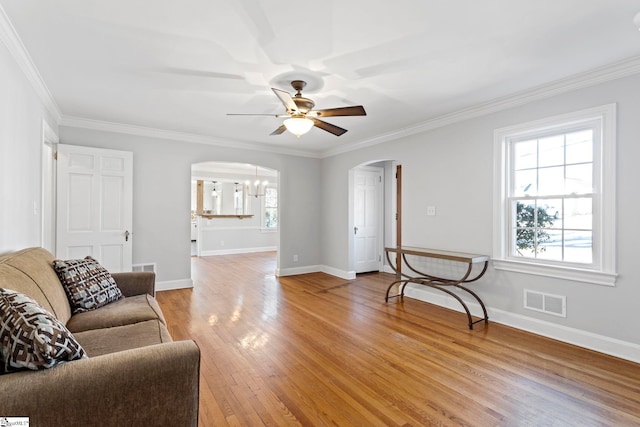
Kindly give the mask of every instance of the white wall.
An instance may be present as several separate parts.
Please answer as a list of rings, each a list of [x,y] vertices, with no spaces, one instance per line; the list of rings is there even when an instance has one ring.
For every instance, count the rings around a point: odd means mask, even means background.
[[[319,160],[279,154],[229,148],[118,133],[60,126],[60,143],[132,151],[134,160],[133,185],[134,200],[133,209],[133,264],[156,262],[158,281],[180,285],[190,280],[190,226],[191,192],[191,164],[200,162],[213,161],[252,163],[279,171],[280,223],[280,273],[286,275],[288,269],[320,264],[320,254],[318,245],[320,229],[317,225],[320,221],[317,195],[320,181]],[[298,254],[298,263],[293,262],[293,254]]]
[[[0,253],[32,246],[41,246],[42,176],[41,156],[43,145],[43,119],[56,132],[57,126],[55,120],[51,117],[43,101],[13,58],[5,44],[0,41]]]
[[[610,103],[618,104],[617,203],[617,245],[619,278],[615,287],[609,287],[492,270],[474,286],[492,312],[490,316],[508,323],[532,326],[538,324],[538,331],[555,328],[555,335],[579,336],[583,345],[597,341],[599,350],[623,353],[623,357],[631,357],[629,351],[640,361],[640,338],[637,315],[640,298],[640,272],[637,268],[638,222],[640,215],[640,200],[638,196],[640,145],[640,75],[634,75],[477,118],[464,121],[419,134],[403,137],[396,140],[327,158],[322,160],[323,192],[322,215],[322,262],[338,269],[348,269],[350,257],[348,250],[348,170],[357,165],[378,159],[395,159],[403,166],[403,244],[491,255],[494,232],[492,228],[493,162],[493,135],[494,129]],[[523,288],[567,296],[567,318],[560,318],[523,309]],[[437,206],[437,216],[426,216],[426,206]],[[422,298],[439,299],[441,295],[422,293]]]
[[[200,239],[198,243],[201,256],[237,253],[245,253],[272,250],[278,247],[278,230],[264,230],[261,226],[262,216],[260,212],[260,201],[251,197],[248,202],[258,206],[250,211],[254,213],[252,217],[240,219],[236,218],[214,218],[210,219],[198,217],[198,227]]]

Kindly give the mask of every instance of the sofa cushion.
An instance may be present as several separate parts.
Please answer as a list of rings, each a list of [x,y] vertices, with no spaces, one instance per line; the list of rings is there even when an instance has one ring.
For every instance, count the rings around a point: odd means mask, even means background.
[[[115,281],[107,270],[91,257],[88,256],[83,259],[69,260],[53,260],[53,267],[57,274],[66,292],[74,314],[93,310],[123,298],[122,294]]]
[[[0,287],[9,288],[26,295],[34,300],[65,325],[71,316],[71,310],[68,298],[58,277],[52,266],[54,256],[44,248],[29,248],[0,256]]]
[[[105,328],[130,324],[151,320],[159,320],[163,323],[166,324],[161,310],[156,300],[148,294],[144,294],[131,297],[127,297],[100,308],[101,309],[76,314],[69,320],[66,327],[74,333],[95,329]]]
[[[8,289],[0,288],[0,359],[1,363],[0,373],[11,372],[22,369],[38,370],[52,367],[60,363],[87,357],[83,349],[66,327],[50,313],[33,300],[21,293]]]
[[[102,329],[97,329],[74,333],[74,335],[78,341],[83,347],[89,357],[93,357],[146,346],[173,341],[165,325],[159,320],[149,320],[133,324]]]

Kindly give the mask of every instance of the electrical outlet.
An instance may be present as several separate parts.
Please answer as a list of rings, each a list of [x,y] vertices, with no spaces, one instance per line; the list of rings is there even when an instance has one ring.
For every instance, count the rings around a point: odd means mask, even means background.
[[[225,243],[223,239],[222,241],[221,239],[220,244],[221,247],[224,246]]]
[[[436,207],[434,206],[428,206],[427,209],[427,215],[430,216],[435,216],[436,214]]]
[[[299,259],[297,254],[296,254],[294,255],[293,256],[293,262],[298,262],[298,258]]]

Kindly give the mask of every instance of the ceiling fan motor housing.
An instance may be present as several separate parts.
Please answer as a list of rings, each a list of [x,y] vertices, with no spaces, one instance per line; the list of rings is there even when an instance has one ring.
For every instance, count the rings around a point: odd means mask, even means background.
[[[315,103],[310,99],[297,95],[296,95],[292,98],[298,109],[301,113],[305,114],[312,110],[315,105]]]

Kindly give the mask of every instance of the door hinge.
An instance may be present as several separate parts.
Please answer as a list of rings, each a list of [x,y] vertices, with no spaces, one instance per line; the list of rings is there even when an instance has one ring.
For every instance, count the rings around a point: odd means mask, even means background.
[[[381,183],[382,182],[381,177],[380,175],[379,177],[379,182]]]
[[[379,257],[378,261],[381,262],[382,260],[381,255],[379,255]]]
[[[398,213],[395,213],[395,220],[398,220]]]
[[[58,152],[56,151],[54,152],[53,153],[53,158],[54,160],[58,160]]]

